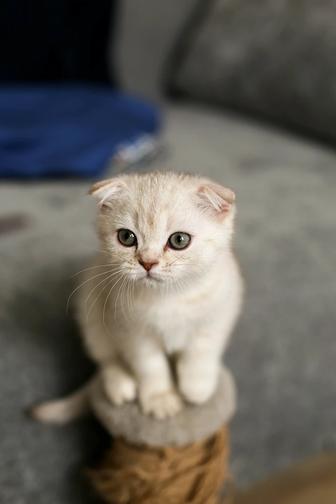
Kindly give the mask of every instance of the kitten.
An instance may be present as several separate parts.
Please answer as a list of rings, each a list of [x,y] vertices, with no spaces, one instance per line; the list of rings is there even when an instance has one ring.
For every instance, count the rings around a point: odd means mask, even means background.
[[[87,277],[79,290],[79,321],[87,351],[100,367],[106,394],[114,404],[120,405],[137,397],[144,413],[160,418],[175,415],[181,408],[184,400],[198,405],[208,400],[215,390],[221,363],[221,357],[240,311],[242,296],[242,281],[231,247],[235,210],[235,196],[232,191],[204,178],[170,172],[133,175],[123,175],[95,184],[89,192],[98,202],[99,209],[97,227],[102,249],[93,266],[86,271]],[[72,398],[36,407],[34,416],[46,421],[64,421],[78,414],[85,404],[84,392],[77,392]]]

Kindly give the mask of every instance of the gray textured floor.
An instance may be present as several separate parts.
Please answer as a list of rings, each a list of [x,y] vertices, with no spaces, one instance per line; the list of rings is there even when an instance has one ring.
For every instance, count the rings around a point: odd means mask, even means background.
[[[235,373],[239,389],[239,409],[233,424],[233,468],[239,482],[245,484],[306,455],[325,449],[336,449],[335,367],[336,233],[336,155],[319,147],[223,115],[187,107],[168,109],[166,138],[169,148],[167,160],[157,165],[205,173],[233,187],[237,191],[239,209],[237,247],[247,284],[246,306],[226,360]],[[1,215],[24,212],[30,219],[29,226],[20,231],[0,235],[0,400],[0,504],[57,504],[94,502],[83,481],[79,468],[95,455],[106,439],[97,425],[89,420],[59,430],[34,424],[23,415],[23,409],[32,402],[66,392],[81,382],[90,371],[90,365],[81,352],[76,326],[65,312],[66,299],[72,288],[71,275],[80,269],[97,245],[92,229],[93,204],[85,194],[87,183],[44,182],[35,184],[0,183]]]

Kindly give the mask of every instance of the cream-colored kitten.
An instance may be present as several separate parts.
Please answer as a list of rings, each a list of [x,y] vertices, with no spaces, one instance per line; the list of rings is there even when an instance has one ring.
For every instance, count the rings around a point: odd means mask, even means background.
[[[182,406],[182,399],[197,404],[205,402],[216,388],[222,355],[240,310],[242,295],[241,277],[231,249],[235,209],[234,192],[207,179],[184,174],[170,173],[149,173],[140,175],[123,175],[95,184],[90,192],[98,201],[98,231],[102,251],[92,268],[88,268],[79,299],[79,319],[85,344],[89,354],[98,364],[101,370],[106,393],[112,402],[119,405],[138,398],[144,412],[162,418],[176,414]],[[80,399],[75,399],[42,405],[35,410],[35,416],[43,420],[61,421],[71,416],[71,411],[76,409],[73,401]]]

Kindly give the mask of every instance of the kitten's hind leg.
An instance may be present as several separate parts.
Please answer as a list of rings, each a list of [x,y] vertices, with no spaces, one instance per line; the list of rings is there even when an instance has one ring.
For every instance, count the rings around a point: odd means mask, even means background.
[[[106,395],[114,405],[120,405],[135,400],[136,396],[136,384],[135,380],[126,370],[122,365],[117,362],[112,362],[103,366],[102,373],[103,383]]]

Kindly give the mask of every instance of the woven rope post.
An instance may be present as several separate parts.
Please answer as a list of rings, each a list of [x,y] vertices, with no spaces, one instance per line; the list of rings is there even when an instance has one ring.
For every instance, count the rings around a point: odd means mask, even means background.
[[[221,496],[223,488],[229,479],[229,434],[228,423],[235,411],[235,389],[232,377],[228,370],[223,368],[216,393],[208,402],[200,406],[185,405],[182,411],[174,417],[163,420],[157,420],[142,413],[136,403],[128,404],[121,407],[114,406],[105,398],[99,377],[93,382],[90,391],[91,406],[95,414],[112,436],[111,447],[97,469],[88,472],[93,485],[103,502],[114,504],[217,504],[223,501]],[[231,502],[229,495],[224,502]]]

